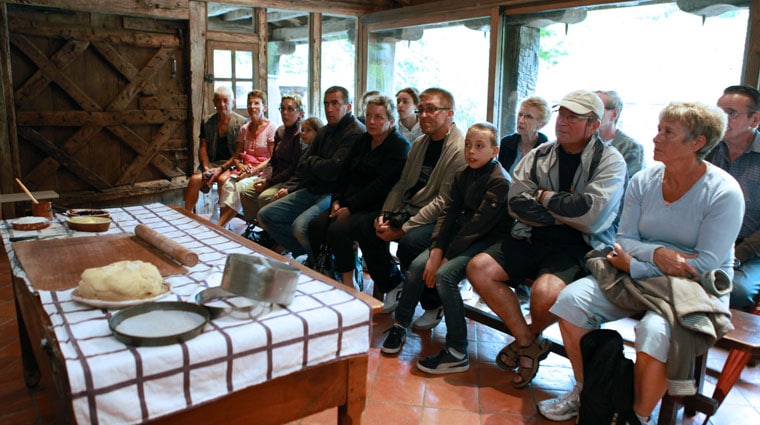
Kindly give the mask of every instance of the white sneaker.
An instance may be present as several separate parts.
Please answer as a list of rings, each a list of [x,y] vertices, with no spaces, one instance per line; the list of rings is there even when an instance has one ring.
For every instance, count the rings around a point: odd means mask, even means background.
[[[580,389],[576,384],[571,391],[558,398],[544,400],[538,403],[537,406],[540,413],[545,417],[553,421],[565,421],[577,416],[580,403]]]
[[[403,287],[403,283],[394,288],[385,295],[382,313],[388,313],[393,312],[397,308],[399,301],[401,297]]]
[[[427,310],[416,320],[413,322],[412,327],[418,330],[427,330],[431,329],[435,327],[441,322],[443,315],[443,307],[438,307],[438,308]]]

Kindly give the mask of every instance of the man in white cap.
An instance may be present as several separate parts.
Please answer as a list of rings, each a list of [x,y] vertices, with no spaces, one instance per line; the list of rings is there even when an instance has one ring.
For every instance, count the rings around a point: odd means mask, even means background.
[[[537,373],[539,361],[548,355],[550,344],[540,333],[555,320],[548,311],[566,285],[586,275],[584,257],[591,249],[602,250],[613,245],[626,179],[626,164],[621,154],[598,137],[600,120],[604,113],[604,103],[593,91],[579,90],[567,94],[559,103],[555,129],[557,140],[540,146],[529,152],[516,167],[509,193],[508,207],[516,221],[510,236],[474,257],[468,264],[467,277],[481,298],[506,325],[516,340],[501,350],[496,359],[497,365],[504,370],[518,369],[512,386],[519,388],[527,386]],[[530,303],[531,325],[527,323],[521,312],[519,301],[511,288],[533,279]]]

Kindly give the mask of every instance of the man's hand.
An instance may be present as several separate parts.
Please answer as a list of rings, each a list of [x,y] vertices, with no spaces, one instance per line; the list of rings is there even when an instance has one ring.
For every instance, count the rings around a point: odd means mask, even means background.
[[[282,188],[274,195],[274,199],[279,199],[288,195],[288,193],[289,193],[287,188]]]
[[[654,251],[653,260],[655,264],[660,270],[665,275],[689,278],[698,278],[699,272],[686,260],[696,258],[698,254],[691,254],[663,247],[659,247]]]
[[[395,229],[391,227],[389,222],[380,215],[375,221],[375,226],[376,236],[381,239],[388,242],[397,240],[404,236],[405,232],[401,229]]]

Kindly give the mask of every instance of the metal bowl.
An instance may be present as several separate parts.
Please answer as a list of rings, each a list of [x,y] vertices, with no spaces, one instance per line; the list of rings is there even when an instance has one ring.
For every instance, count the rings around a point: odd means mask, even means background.
[[[255,300],[288,306],[293,301],[300,274],[300,270],[287,263],[268,259],[261,256],[235,253],[228,255],[226,262],[220,287],[229,292]]]
[[[116,312],[109,320],[109,327],[118,340],[126,344],[138,346],[157,346],[173,344],[189,340],[199,335],[209,320],[209,311],[204,307],[196,304],[184,302],[157,302],[142,304]]]

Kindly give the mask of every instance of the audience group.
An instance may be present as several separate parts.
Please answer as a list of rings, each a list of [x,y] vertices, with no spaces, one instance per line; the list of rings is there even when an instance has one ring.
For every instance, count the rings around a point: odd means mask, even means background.
[[[466,371],[469,367],[467,328],[460,285],[468,281],[491,310],[502,320],[516,340],[501,349],[494,361],[503,370],[513,371],[512,386],[522,389],[531,382],[551,345],[541,332],[557,320],[576,383],[570,393],[537,403],[542,415],[552,420],[567,420],[577,416],[584,376],[580,339],[606,322],[637,314],[634,411],[642,424],[649,423],[652,410],[665,392],[675,395],[694,394],[693,357],[730,330],[729,308],[754,310],[760,283],[760,91],[748,86],[728,86],[713,108],[700,103],[672,102],[661,111],[654,137],[654,164],[645,164],[642,145],[617,128],[624,103],[616,91],[572,91],[553,107],[536,95],[520,102],[515,133],[498,140],[499,130],[485,121],[461,130],[455,123],[455,99],[443,88],[403,88],[392,98],[375,91],[365,93],[355,116],[347,89],[335,85],[324,92],[325,125],[316,117],[305,119],[302,101],[297,95],[283,95],[279,108],[283,124],[277,130],[266,117],[266,95],[257,89],[248,94],[249,122],[233,112],[231,91],[222,87],[213,94],[216,111],[201,127],[198,173],[191,176],[184,201],[191,210],[200,195],[217,183],[222,207],[220,225],[239,214],[250,224],[246,234],[258,242],[268,242],[310,266],[327,251],[334,259],[334,273],[352,287],[360,252],[385,312],[395,314],[380,351],[391,356],[401,352],[409,328],[429,329],[446,320],[446,346],[438,353],[418,360],[417,369],[434,375]],[[524,317],[515,290],[530,287],[530,324]],[[555,141],[540,132],[555,112]],[[678,319],[685,309],[701,326],[684,326]],[[418,302],[425,312],[413,321]]]

